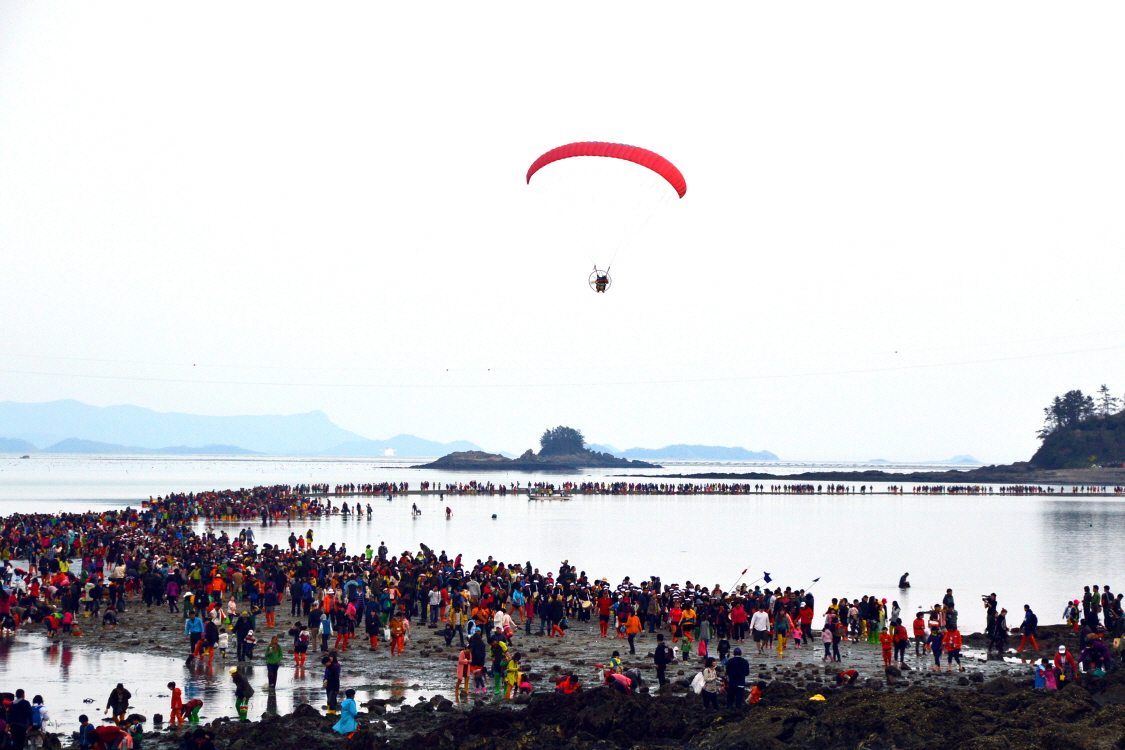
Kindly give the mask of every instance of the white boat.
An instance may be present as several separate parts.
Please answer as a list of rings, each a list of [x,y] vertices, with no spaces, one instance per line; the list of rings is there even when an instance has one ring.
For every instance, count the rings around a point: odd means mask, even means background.
[[[557,494],[551,491],[535,490],[537,491],[528,490],[528,500],[561,500],[566,501],[571,500],[570,494],[560,493]]]

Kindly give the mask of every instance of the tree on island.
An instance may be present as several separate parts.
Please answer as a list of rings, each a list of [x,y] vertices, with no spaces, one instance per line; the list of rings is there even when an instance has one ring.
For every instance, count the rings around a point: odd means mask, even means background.
[[[1092,466],[1119,467],[1125,464],[1125,411],[1121,411],[1122,399],[1112,396],[1108,386],[1102,385],[1097,392],[1097,397],[1085,394],[1080,390],[1072,390],[1056,398],[1044,409],[1045,423],[1038,435],[1043,442],[1029,462],[1034,467],[1044,469],[1088,468]]]
[[[1060,397],[1056,396],[1051,404],[1044,409],[1045,421],[1044,427],[1039,431],[1039,437],[1044,438],[1060,430],[1073,427],[1096,415],[1096,409],[1094,399],[1090,396],[1083,394],[1081,390],[1072,390]]]
[[[559,426],[554,428],[545,430],[540,440],[540,456],[563,455],[577,455],[585,452],[585,438],[579,430],[563,426]]]
[[[1105,417],[1109,416],[1117,411],[1117,407],[1121,405],[1121,399],[1116,397],[1111,396],[1109,388],[1106,384],[1102,384],[1098,390],[1097,407],[1099,416]]]

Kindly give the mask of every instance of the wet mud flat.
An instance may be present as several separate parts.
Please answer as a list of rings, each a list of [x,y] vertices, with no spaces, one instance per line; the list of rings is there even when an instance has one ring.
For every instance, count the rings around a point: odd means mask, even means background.
[[[456,636],[448,647],[438,629],[413,623],[403,656],[391,657],[385,641],[373,652],[363,637],[352,638],[349,650],[338,652],[343,667],[342,686],[366,692],[420,690],[452,699],[459,646]],[[600,637],[597,622],[574,622],[564,638],[526,635],[522,627],[515,633],[511,650],[522,654],[521,666],[536,689],[553,689],[554,681],[573,672],[587,686],[600,677],[614,650],[621,652],[624,668],[638,667],[649,688],[656,689],[656,676],[652,657],[657,637],[646,632],[636,636],[636,654],[630,656],[627,639]],[[182,614],[170,614],[166,608],[140,606],[126,608],[116,629],[102,629],[98,620],[78,618],[83,635],[69,640],[72,645],[117,653],[139,653],[187,659],[189,649]],[[842,663],[824,664],[822,644],[816,639],[801,649],[787,648],[783,659],[770,649],[760,655],[752,642],[730,644],[741,647],[751,666],[751,681],[785,680],[802,688],[823,684],[826,665],[834,674],[845,669],[858,669],[862,679],[886,683],[880,646],[861,642],[841,642]],[[894,681],[893,690],[920,685],[966,687],[970,680],[1010,675],[1014,678],[1031,675],[1031,664],[982,660],[984,639],[975,633],[965,636],[964,672],[932,672],[933,657],[925,652],[917,658],[912,645],[908,651],[907,666]],[[319,641],[310,650],[305,671],[294,670],[291,640],[286,632],[297,618],[278,608],[276,628],[265,628],[264,616],[258,615],[256,659],[238,664],[233,634],[224,660],[217,652],[211,667],[216,675],[235,665],[253,671],[252,683],[257,687],[265,681],[264,650],[275,634],[286,654],[281,669],[293,672],[295,683],[316,692],[321,680]],[[703,664],[694,644],[688,661],[676,661],[666,670],[669,680],[690,680]],[[1041,628],[1041,656],[1051,656],[1057,642],[1067,642],[1061,628],[1058,639],[1046,634],[1056,629]],[[665,634],[666,641],[680,658],[680,648]],[[716,656],[717,641],[710,642],[710,655]],[[471,700],[493,699],[471,693]],[[181,679],[181,674],[168,674],[167,680]],[[191,666],[200,669],[202,660],[197,658]],[[1019,655],[1030,660],[1036,655],[1027,653]],[[215,715],[209,706],[204,715]]]

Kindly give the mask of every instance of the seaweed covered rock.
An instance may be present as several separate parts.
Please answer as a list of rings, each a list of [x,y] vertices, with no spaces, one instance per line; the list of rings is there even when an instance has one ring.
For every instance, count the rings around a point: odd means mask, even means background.
[[[238,750],[419,750],[645,750],[685,748],[712,750],[829,750],[878,749],[945,750],[952,748],[1031,750],[1050,748],[1117,750],[1125,747],[1125,706],[1117,701],[1125,694],[1125,669],[1102,677],[1083,676],[1080,683],[1058,691],[1024,688],[1006,677],[970,688],[914,687],[897,692],[863,687],[819,690],[826,700],[809,700],[811,694],[781,682],[771,683],[759,704],[736,711],[705,711],[698,697],[625,696],[606,688],[587,689],[571,696],[552,693],[534,694],[525,706],[515,707],[508,703],[430,711],[417,709],[385,715],[392,727],[361,715],[362,729],[348,741],[331,731],[333,720],[306,706],[285,717],[270,716],[255,724],[220,723],[214,729],[218,746]],[[161,750],[173,750],[173,735],[154,737]],[[436,697],[425,704],[442,706],[443,699]]]

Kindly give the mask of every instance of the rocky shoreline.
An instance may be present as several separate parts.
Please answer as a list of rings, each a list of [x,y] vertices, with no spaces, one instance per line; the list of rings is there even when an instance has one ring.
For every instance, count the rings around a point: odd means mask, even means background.
[[[1087,677],[1061,691],[1033,690],[1029,679],[1013,680],[1003,676],[960,690],[936,687],[916,687],[892,692],[877,684],[844,687],[816,686],[824,700],[810,700],[811,692],[779,680],[768,685],[759,704],[739,711],[705,712],[696,695],[641,694],[628,697],[598,686],[570,696],[552,693],[533,694],[524,706],[478,705],[464,711],[437,697],[390,713],[380,701],[366,703],[358,718],[362,729],[350,740],[332,732],[333,719],[304,704],[288,716],[270,716],[252,724],[218,720],[209,727],[219,748],[233,750],[320,750],[343,747],[350,750],[437,748],[443,750],[644,750],[660,748],[706,748],[710,750],[834,750],[908,748],[920,750],[1039,750],[1043,748],[1108,749],[1125,745],[1125,669],[1117,669],[1104,678]],[[179,733],[166,733],[145,742],[169,750],[179,746]]]

